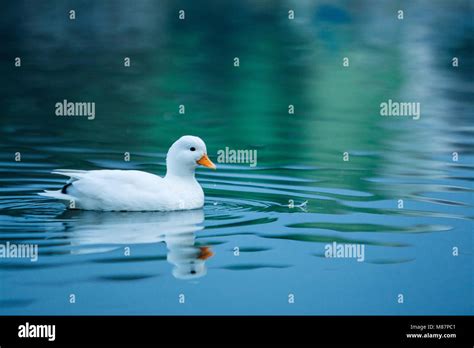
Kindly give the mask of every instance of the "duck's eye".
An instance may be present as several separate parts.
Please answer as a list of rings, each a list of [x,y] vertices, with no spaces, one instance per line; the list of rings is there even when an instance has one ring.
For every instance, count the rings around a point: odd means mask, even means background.
[[[191,147],[190,150],[190,151],[194,151],[197,149],[195,147]]]

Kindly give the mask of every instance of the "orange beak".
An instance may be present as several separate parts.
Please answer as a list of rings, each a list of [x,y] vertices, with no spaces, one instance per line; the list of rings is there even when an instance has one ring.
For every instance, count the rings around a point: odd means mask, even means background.
[[[215,164],[208,158],[207,154],[205,154],[196,162],[201,165],[215,170],[216,168]]]

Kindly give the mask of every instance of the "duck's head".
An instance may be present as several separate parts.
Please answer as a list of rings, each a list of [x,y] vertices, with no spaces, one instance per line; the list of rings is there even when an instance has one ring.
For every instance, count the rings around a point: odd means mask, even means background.
[[[199,137],[187,135],[178,139],[169,149],[166,160],[167,166],[167,174],[180,176],[193,175],[196,167],[200,165],[213,169],[216,169],[215,164],[211,161],[207,155],[207,151],[205,143]]]

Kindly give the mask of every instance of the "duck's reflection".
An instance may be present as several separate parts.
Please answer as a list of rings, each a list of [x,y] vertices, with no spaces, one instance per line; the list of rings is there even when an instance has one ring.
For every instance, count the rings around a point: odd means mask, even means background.
[[[195,245],[196,232],[203,229],[204,214],[202,210],[195,210],[172,212],[102,212],[67,210],[57,218],[66,220],[65,227],[68,233],[68,238],[74,246],[79,247],[74,249],[81,253],[102,251],[109,250],[111,245],[117,245],[130,246],[134,244],[165,242],[168,248],[167,261],[173,265],[172,273],[176,278],[183,279],[199,278],[206,274],[205,261],[213,255],[209,247]]]

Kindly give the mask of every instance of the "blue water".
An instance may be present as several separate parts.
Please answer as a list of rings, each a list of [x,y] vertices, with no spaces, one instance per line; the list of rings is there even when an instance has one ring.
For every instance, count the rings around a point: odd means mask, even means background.
[[[473,314],[473,246],[474,160],[472,1],[430,3],[422,0],[404,4],[405,20],[396,19],[397,3],[372,1],[316,3],[209,1],[85,1],[74,5],[78,17],[72,22],[66,17],[72,5],[65,2],[6,1],[0,19],[2,42],[0,46],[0,243],[38,244],[39,259],[0,258],[0,315],[36,314],[309,314],[313,315],[386,314]],[[225,148],[258,150],[258,163],[254,168],[245,163],[219,163],[217,172],[199,168],[197,174],[207,199],[203,210],[178,212],[106,213],[68,210],[61,202],[36,195],[44,189],[60,189],[66,179],[50,173],[55,169],[135,169],[164,175],[166,149],[184,133],[203,137],[210,156],[216,163],[218,151]],[[380,117],[379,104],[389,99],[421,103],[421,119]],[[56,117],[54,103],[64,100],[96,102],[96,119]],[[364,245],[365,259],[325,257],[325,247],[334,243]],[[177,20],[177,10],[186,8],[186,21]],[[13,67],[15,56],[22,56],[22,68]],[[131,57],[132,67],[123,68],[123,57]],[[288,8],[294,8],[297,18],[288,21]],[[350,57],[350,68],[341,67],[344,56]],[[235,56],[240,56],[241,67],[232,66]],[[179,114],[178,105],[186,104],[186,114]],[[459,67],[451,66],[453,56],[459,57]],[[295,114],[288,114],[288,104],[295,104]],[[131,161],[124,161],[124,152],[131,153]],[[343,152],[349,152],[350,161],[343,161]]]

